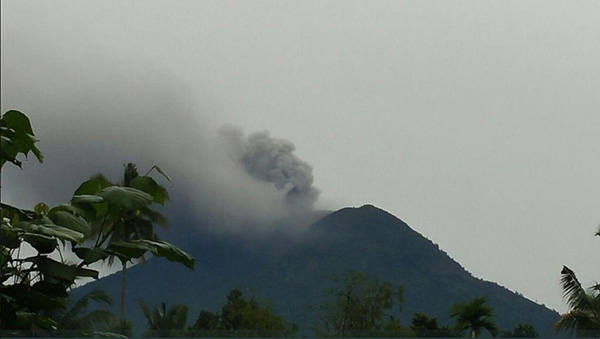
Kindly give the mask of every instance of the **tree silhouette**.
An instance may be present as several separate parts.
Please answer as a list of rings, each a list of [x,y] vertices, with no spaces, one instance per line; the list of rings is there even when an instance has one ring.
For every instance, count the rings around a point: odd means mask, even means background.
[[[482,296],[474,298],[471,302],[465,304],[459,303],[452,306],[450,310],[450,317],[456,319],[456,327],[458,331],[470,330],[470,337],[473,338],[477,337],[482,329],[487,329],[494,337],[498,330],[492,319],[493,317],[493,313],[491,308],[485,305],[486,298]]]
[[[82,337],[91,336],[94,332],[107,330],[114,321],[115,317],[111,311],[98,309],[86,313],[90,301],[109,306],[112,306],[112,298],[102,290],[96,289],[88,293],[72,304],[70,308],[57,310],[50,315],[55,321],[63,334],[78,336]]]
[[[554,326],[554,331],[574,331],[577,336],[583,337],[585,336],[596,337],[600,335],[600,284],[596,284],[591,287],[589,293],[584,289],[578,280],[574,272],[564,265],[561,271],[561,283],[563,291],[563,295],[569,308],[569,312],[563,314]]]
[[[333,274],[332,279],[336,285],[334,288],[325,290],[327,301],[320,305],[311,307],[321,321],[314,329],[318,337],[354,337],[369,336],[374,337],[387,336],[406,336],[408,332],[392,314],[395,296],[399,309],[403,300],[403,291],[401,287],[394,288],[389,282],[381,283],[360,272],[348,271],[341,278]]]
[[[138,303],[142,310],[144,315],[148,322],[147,329],[142,336],[147,337],[179,337],[186,336],[185,329],[187,320],[188,308],[187,306],[180,304],[175,305],[167,309],[166,305],[163,301],[160,306],[155,306],[153,313],[143,301],[139,300]]]
[[[247,299],[239,289],[232,289],[228,294],[226,303],[223,306],[220,313],[213,313],[205,310],[201,311],[194,325],[190,328],[191,334],[195,336],[224,337],[291,337],[296,332],[297,328],[294,324],[288,324],[282,316],[277,315],[273,312],[269,303],[265,301],[261,303],[254,297]]]
[[[529,324],[519,324],[511,331],[505,331],[501,336],[501,337],[510,338],[536,338],[540,336],[535,328],[535,327]]]

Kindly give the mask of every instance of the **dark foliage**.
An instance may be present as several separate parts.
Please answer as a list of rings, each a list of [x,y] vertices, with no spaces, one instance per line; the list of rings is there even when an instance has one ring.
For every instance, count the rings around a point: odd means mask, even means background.
[[[511,331],[504,331],[501,336],[501,337],[510,338],[535,338],[539,337],[539,335],[536,329],[532,325],[528,324],[519,324]]]
[[[113,315],[105,310],[95,310],[85,315],[81,314],[90,300],[109,302],[105,294],[95,290],[82,297],[69,309],[69,296],[67,292],[81,278],[98,278],[98,272],[86,266],[113,256],[125,262],[142,257],[147,252],[173,260],[192,268],[194,261],[192,257],[169,243],[154,241],[136,240],[130,237],[119,237],[126,226],[150,208],[151,203],[164,203],[165,195],[152,178],[146,176],[130,177],[132,187],[113,187],[105,184],[102,176],[97,176],[79,187],[71,201],[51,208],[43,203],[38,203],[31,211],[2,203],[0,237],[0,331],[0,335],[29,337],[65,335],[68,330],[71,336],[107,335],[98,330],[101,322],[107,325]],[[40,162],[43,158],[29,120],[22,112],[12,110],[7,112],[0,117],[1,140],[1,168],[7,163],[22,167],[22,158],[32,152]],[[65,260],[63,253],[67,247],[78,257],[75,263]],[[27,258],[21,252],[22,247],[32,247],[37,253]],[[137,178],[139,185],[133,185]],[[100,231],[94,232],[97,225]],[[111,241],[116,237],[120,241]],[[128,168],[136,168],[131,164]]]
[[[272,310],[268,302],[259,303],[255,296],[247,300],[239,289],[233,289],[228,293],[226,302],[223,306],[220,313],[213,313],[205,310],[201,311],[194,325],[189,328],[190,335],[197,337],[292,337],[297,330],[297,325],[287,323],[282,316],[276,315]]]

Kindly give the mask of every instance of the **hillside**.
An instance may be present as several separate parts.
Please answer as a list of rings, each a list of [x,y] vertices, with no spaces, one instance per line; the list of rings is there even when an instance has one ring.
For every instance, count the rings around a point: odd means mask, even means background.
[[[494,283],[475,278],[432,242],[413,230],[404,222],[383,210],[368,205],[358,208],[345,208],[324,217],[312,225],[303,237],[296,239],[281,237],[260,241],[251,241],[229,236],[218,236],[200,233],[179,234],[169,239],[196,257],[196,268],[193,272],[170,262],[154,259],[128,270],[127,310],[138,330],[144,329],[145,321],[135,302],[140,299],[151,305],[164,301],[168,304],[185,303],[190,309],[188,322],[193,322],[201,309],[218,310],[230,288],[236,287],[260,297],[271,299],[273,309],[299,325],[305,334],[316,319],[306,305],[321,303],[323,288],[331,286],[329,278],[334,273],[342,273],[350,269],[362,271],[381,281],[385,280],[404,286],[405,300],[402,311],[402,322],[407,325],[415,312],[423,312],[437,317],[440,324],[449,324],[448,308],[458,302],[465,302],[476,296],[486,295],[495,312],[497,324],[503,329],[511,329],[519,323],[531,323],[543,337],[551,334],[550,328],[560,315]],[[118,299],[120,275],[112,275],[78,289],[77,294],[99,286]]]

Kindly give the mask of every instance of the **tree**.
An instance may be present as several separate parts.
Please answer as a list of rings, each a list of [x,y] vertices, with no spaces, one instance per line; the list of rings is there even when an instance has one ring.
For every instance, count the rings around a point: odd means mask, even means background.
[[[155,169],[167,179],[171,180],[159,167],[153,166],[144,177],[139,175],[135,164],[130,163],[125,166],[123,180],[117,184],[111,182],[101,174],[97,174],[79,186],[73,195],[88,195],[101,194],[112,189],[109,193],[108,205],[112,210],[90,221],[92,237],[96,237],[95,246],[101,246],[106,242],[109,247],[113,244],[126,243],[136,240],[160,241],[158,237],[154,232],[154,225],[169,227],[167,219],[160,213],[151,208],[152,203],[163,205],[169,198],[167,190],[156,182],[153,178],[149,176],[150,172]],[[126,274],[128,259],[121,260],[122,268],[121,292],[120,299],[120,320],[124,321],[125,305]],[[128,196],[130,195],[126,204],[111,206],[110,201]],[[115,255],[109,255],[108,260],[109,265],[113,264]]]
[[[470,337],[473,338],[477,337],[480,333],[482,329],[486,329],[494,336],[496,336],[498,330],[493,321],[493,312],[491,308],[485,305],[486,301],[485,297],[481,296],[475,298],[470,302],[466,304],[460,303],[453,305],[450,310],[450,318],[456,318],[456,329],[460,331],[470,330]]]
[[[167,309],[166,305],[163,301],[160,306],[155,306],[153,313],[144,302],[140,300],[138,303],[142,310],[148,322],[147,328],[142,337],[186,337],[185,327],[187,322],[188,307],[184,305],[180,304],[175,305]]]
[[[540,336],[535,328],[535,327],[529,324],[519,324],[511,331],[505,331],[501,336],[501,337],[510,338],[536,338]]]
[[[47,335],[58,329],[58,323],[48,315],[67,307],[67,290],[79,277],[90,277],[97,278],[98,272],[75,265],[53,259],[50,255],[58,253],[62,257],[60,244],[80,244],[88,232],[83,221],[69,209],[69,205],[50,209],[47,205],[40,203],[32,211],[1,203],[0,267],[0,328],[6,335],[30,336]],[[0,168],[9,163],[22,168],[22,157],[26,157],[32,152],[39,161],[43,161],[42,153],[36,145],[37,141],[29,120],[25,114],[11,109],[0,117],[1,144],[0,153]],[[38,254],[28,257],[21,257],[22,247],[32,247]]]
[[[561,283],[563,291],[563,296],[566,301],[569,308],[569,312],[563,314],[554,326],[556,332],[563,331],[574,332],[579,337],[596,337],[600,336],[600,284],[595,284],[587,292],[581,285],[573,271],[564,265],[561,272]],[[600,230],[595,234],[600,236]]]
[[[81,278],[98,278],[98,272],[85,267],[114,255],[123,262],[142,257],[148,252],[183,264],[193,270],[194,258],[171,244],[157,240],[140,239],[125,241],[105,241],[120,231],[131,217],[143,214],[151,203],[161,199],[161,195],[148,179],[139,179],[139,187],[98,186],[99,182],[85,182],[81,187],[94,188],[93,192],[77,192],[69,202],[51,208],[43,203],[38,203],[32,211],[1,203],[0,255],[0,330],[10,336],[46,336],[56,334],[62,324],[51,316],[65,312],[68,306],[68,290]],[[0,119],[1,138],[0,169],[7,163],[22,167],[22,158],[32,152],[39,161],[43,160],[29,120],[22,112],[12,110],[5,113]],[[88,243],[96,220],[102,220],[101,235],[91,247]],[[62,254],[67,245],[79,259],[74,263],[67,261]],[[25,247],[30,247],[38,252],[34,255],[23,258],[20,250]],[[104,229],[109,223],[113,227]]]
[[[98,309],[84,314],[90,301],[94,301],[97,303],[112,306],[112,299],[102,290],[97,289],[88,293],[72,304],[70,308],[58,310],[50,316],[57,322],[61,335],[65,334],[70,336],[85,337],[91,337],[96,332],[106,331],[115,320],[114,314],[111,311]]]
[[[274,314],[269,303],[265,301],[261,304],[254,296],[247,300],[239,289],[232,289],[228,294],[226,303],[222,307],[220,314],[210,312],[205,310],[201,311],[194,325],[190,328],[191,334],[195,336],[226,337],[290,337],[297,331],[297,327],[293,324],[288,324],[281,316]]]
[[[460,337],[459,333],[455,330],[451,329],[446,326],[438,327],[437,318],[429,316],[423,313],[416,313],[412,320],[411,327],[410,327],[417,337],[443,338],[456,337]]]
[[[219,332],[224,330],[220,322],[220,315],[206,310],[202,310],[197,318],[196,322],[190,327],[190,333],[195,337],[219,337]]]
[[[394,289],[389,282],[380,283],[360,272],[349,271],[341,278],[333,274],[332,281],[336,284],[335,288],[324,290],[327,300],[324,304],[311,307],[320,320],[320,324],[315,328],[316,336],[325,337],[400,336],[408,332],[399,323],[392,313],[388,313],[393,307],[393,300],[395,295],[400,309],[403,298],[403,292],[401,287]]]

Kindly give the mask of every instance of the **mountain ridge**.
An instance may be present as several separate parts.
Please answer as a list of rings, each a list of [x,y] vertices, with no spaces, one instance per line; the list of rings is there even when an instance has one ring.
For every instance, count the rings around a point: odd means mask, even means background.
[[[404,287],[405,300],[401,317],[402,323],[408,325],[415,312],[422,312],[437,317],[440,324],[450,324],[448,313],[449,307],[458,302],[466,302],[476,296],[485,295],[496,312],[496,321],[502,329],[511,329],[520,322],[533,324],[543,336],[551,335],[551,325],[558,319],[559,314],[495,283],[476,278],[431,241],[420,234],[399,218],[372,205],[349,207],[328,214],[310,226],[303,237],[296,239],[276,238],[249,244],[249,240],[221,235],[217,236],[201,232],[186,234],[183,249],[196,257],[196,269],[192,272],[172,263],[157,259],[150,260],[144,265],[138,265],[128,270],[127,309],[139,331],[144,328],[145,322],[134,302],[140,298],[150,305],[165,301],[169,304],[184,303],[190,307],[188,323],[192,324],[201,309],[218,310],[230,288],[238,288],[271,300],[274,310],[280,313],[289,321],[295,322],[306,329],[317,320],[305,305],[322,302],[324,288],[331,287],[330,276],[350,270],[361,271],[381,281],[385,280]],[[95,286],[101,286],[114,296],[118,296],[120,276],[113,275],[79,288],[84,291]],[[287,248],[280,252],[272,250],[275,244]],[[173,288],[168,281],[178,281],[179,288]],[[179,246],[176,236],[168,240]],[[154,276],[152,272],[161,272],[160,277]]]

